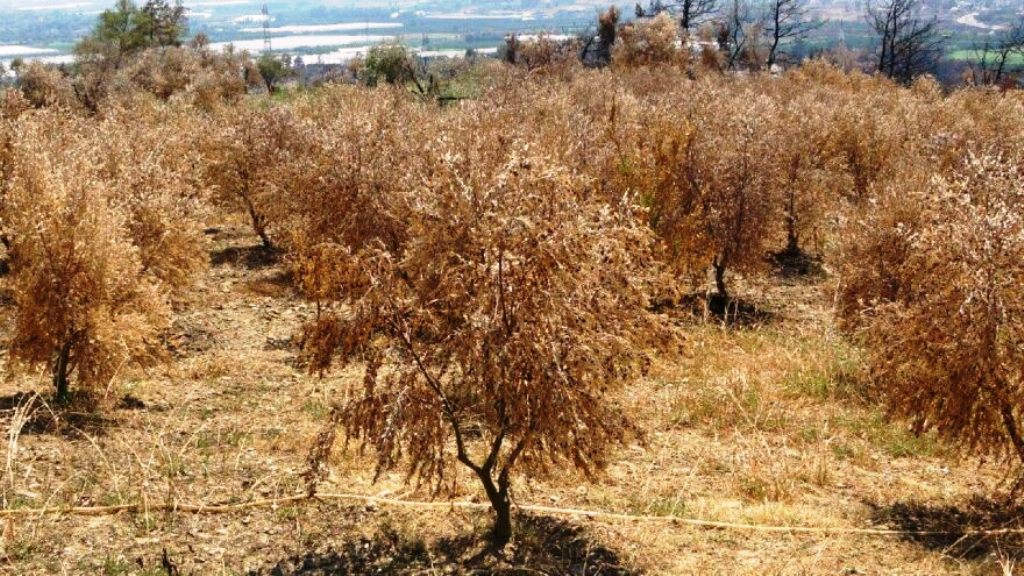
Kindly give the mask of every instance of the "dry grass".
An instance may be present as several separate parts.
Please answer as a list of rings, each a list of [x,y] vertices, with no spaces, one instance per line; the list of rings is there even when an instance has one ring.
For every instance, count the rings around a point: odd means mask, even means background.
[[[689,353],[681,362],[663,364],[622,399],[645,431],[644,440],[624,450],[605,476],[592,485],[574,473],[516,486],[518,502],[743,522],[834,527],[869,526],[895,502],[914,506],[924,516],[944,504],[966,509],[973,495],[997,493],[996,469],[960,456],[932,438],[916,438],[878,412],[859,373],[858,356],[831,327],[827,295],[820,285],[771,283],[742,290],[775,312],[773,319],[755,328],[728,329],[712,324],[689,326]],[[939,547],[894,538],[823,534],[789,535],[701,529],[674,525],[580,519],[571,524],[544,519],[524,520],[517,544],[503,561],[472,562],[477,540],[490,523],[485,514],[454,510],[446,513],[321,504],[262,509],[222,516],[142,514],[101,517],[53,517],[7,520],[0,536],[0,573],[163,574],[162,554],[184,574],[237,574],[277,567],[284,573],[370,572],[439,574],[528,568],[545,573],[637,571],[664,574],[999,574],[1019,560],[1021,550],[981,543],[982,554],[961,559]],[[48,391],[45,376],[11,376],[0,366],[0,394],[7,403],[3,430],[14,425],[2,485],[8,507],[103,505],[140,501],[234,502],[299,493],[307,446],[325,419],[329,405],[360,373],[350,370],[317,380],[297,368],[289,338],[313,309],[289,294],[279,265],[250,266],[243,259],[213,266],[190,307],[175,320],[176,361],[164,368],[123,374],[109,414],[101,421],[64,416],[56,425],[42,408],[29,420],[15,410],[25,391]],[[338,451],[324,490],[425,498],[393,476],[373,484],[371,457]],[[212,235],[216,250],[241,249],[255,241],[231,225]],[[459,496],[480,498],[468,477]]]

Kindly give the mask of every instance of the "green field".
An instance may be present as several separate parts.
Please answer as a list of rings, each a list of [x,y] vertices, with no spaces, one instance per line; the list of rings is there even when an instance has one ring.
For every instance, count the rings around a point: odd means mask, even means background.
[[[981,60],[981,51],[972,49],[961,49],[948,52],[946,57],[950,60],[976,62]],[[1024,66],[1024,54],[1017,53],[1010,55],[1007,61],[1007,65],[1013,67],[1019,67]]]

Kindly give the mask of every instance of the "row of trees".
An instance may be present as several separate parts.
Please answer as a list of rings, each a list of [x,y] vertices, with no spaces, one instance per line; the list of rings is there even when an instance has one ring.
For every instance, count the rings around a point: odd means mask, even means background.
[[[494,540],[501,545],[511,536],[510,492],[516,473],[540,474],[569,464],[594,473],[632,432],[627,413],[617,410],[616,393],[646,371],[651,354],[674,351],[679,335],[651,310],[655,296],[713,290],[726,300],[736,271],[749,278],[769,272],[768,252],[814,252],[838,272],[838,314],[852,336],[865,345],[880,394],[897,413],[993,454],[1019,453],[1024,384],[1019,368],[1021,255],[1020,180],[1024,101],[1019,94],[967,89],[945,97],[933,81],[920,79],[907,89],[885,78],[845,73],[815,61],[779,77],[709,75],[694,79],[674,65],[538,74],[509,67],[493,69],[484,95],[444,108],[403,88],[337,86],[278,103],[257,99],[163,99],[155,91],[134,87],[92,116],[59,107],[33,110],[20,92],[5,93],[0,122],[0,234],[7,251],[17,313],[9,353],[16,366],[48,367],[62,401],[77,387],[102,391],[121,370],[160,359],[160,335],[207,260],[201,232],[204,216],[224,209],[246,217],[263,246],[286,253],[297,291],[317,303],[318,316],[302,331],[302,354],[312,372],[324,372],[337,363],[362,365],[366,377],[343,395],[331,423],[375,451],[379,473],[397,467],[440,490],[455,486],[463,469],[481,484],[496,512]],[[333,435],[332,427],[314,455],[313,469],[321,469]]]
[[[731,69],[750,69],[771,68],[778,63],[794,64],[790,51],[804,41],[808,35],[826,23],[814,15],[808,0],[774,0],[756,4],[741,0],[678,0],[666,2],[660,0],[636,7],[637,20],[621,27],[629,42],[636,43],[637,28],[645,28],[644,21],[663,15],[672,19],[686,46],[697,42],[708,55],[712,47],[721,54],[704,61],[720,60],[715,65]],[[929,12],[923,0],[875,0],[865,4],[865,20],[875,37],[873,62],[864,66],[901,82],[909,83],[919,75],[934,71],[943,55],[943,35],[937,15]],[[1000,84],[1007,79],[1013,56],[1024,52],[1024,19],[984,39],[969,69],[968,81],[975,84]],[[610,47],[616,36],[603,31],[608,27],[602,22],[610,18],[618,22],[618,11],[613,8],[601,18],[595,39],[601,38],[601,44]],[[658,44],[658,32],[669,27],[666,22],[647,27],[650,44]],[[609,63],[612,54],[609,49],[598,62]]]
[[[205,36],[199,35],[184,45],[188,29],[186,12],[180,2],[148,0],[140,7],[130,0],[119,0],[115,7],[102,13],[94,30],[75,46],[76,63],[68,68],[21,62],[17,64],[18,85],[34,106],[64,106],[96,114],[110,101],[130,96],[141,88],[163,99],[188,98],[208,108],[221,101],[231,101],[252,90],[276,92],[281,82],[295,76],[289,57],[266,53],[256,58],[229,50],[213,53]],[[787,52],[824,23],[813,16],[806,0],[774,0],[758,10],[740,0],[683,0],[671,3],[655,2],[644,8],[637,6],[637,19],[623,24],[615,7],[600,15],[596,33],[576,46],[567,46],[542,37],[539,41],[522,42],[511,36],[504,51],[504,59],[533,69],[550,66],[551,62],[581,57],[585,64],[608,64],[613,60],[623,67],[672,62],[691,64],[691,71],[772,68],[776,63],[789,61]],[[878,37],[876,71],[907,84],[919,75],[932,69],[942,53],[937,19],[923,17],[921,0],[887,0],[866,5],[866,18]],[[351,64],[354,74],[370,86],[380,82],[415,85],[419,92],[448,99],[442,87],[449,70],[429,70],[400,44],[373,48],[366,59]],[[971,84],[1002,84],[1010,79],[1015,56],[1024,53],[1024,21],[985,40],[965,78]]]

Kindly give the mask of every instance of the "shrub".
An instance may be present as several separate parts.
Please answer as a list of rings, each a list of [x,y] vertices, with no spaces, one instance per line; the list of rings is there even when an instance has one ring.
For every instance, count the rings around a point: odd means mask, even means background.
[[[667,12],[662,12],[651,20],[628,23],[621,27],[612,54],[613,63],[623,66],[636,66],[675,62],[679,55],[678,42],[678,25]]]
[[[191,111],[169,109],[144,102],[131,109],[110,111],[105,119],[93,128],[97,134],[92,143],[106,148],[107,154],[101,177],[116,192],[109,200],[112,206],[125,215],[127,232],[138,253],[144,271],[157,279],[176,297],[195,284],[208,264],[207,243],[201,231],[200,218],[204,211],[201,179],[193,168],[202,160],[192,144],[197,135],[196,119]]]
[[[806,253],[808,239],[821,238],[828,216],[834,213],[838,205],[838,195],[834,191],[841,179],[836,175],[842,171],[839,162],[826,151],[829,129],[827,125],[829,118],[825,104],[819,101],[818,93],[783,96],[774,112],[777,116],[765,135],[769,142],[768,162],[766,167],[768,182],[773,189],[773,195],[780,201],[786,240],[785,254],[797,255]],[[801,92],[800,88],[795,88],[792,92]]]
[[[79,103],[72,82],[57,68],[34,61],[19,69],[16,84],[30,105],[37,108],[48,107],[58,107],[71,110],[78,109]]]
[[[203,179],[212,189],[217,202],[245,213],[265,249],[275,249],[272,226],[280,223],[298,174],[295,164],[305,158],[306,131],[297,124],[293,115],[286,109],[279,107],[261,108],[254,106],[239,106],[223,112],[210,137],[201,143],[203,147]]]
[[[68,402],[72,376],[79,387],[90,391],[104,387],[125,364],[146,364],[160,357],[158,331],[168,325],[168,308],[159,283],[145,272],[138,250],[131,241],[126,215],[110,204],[113,190],[100,180],[87,154],[66,155],[57,160],[42,146],[44,139],[27,138],[22,144],[12,179],[6,215],[11,229],[12,285],[17,310],[10,354],[14,363],[51,368],[57,401]]]
[[[872,248],[852,251],[846,261],[848,273],[841,312],[853,322],[868,350],[873,373],[892,411],[912,418],[918,431],[931,429],[983,452],[1016,454],[1024,464],[1024,443],[1020,407],[1024,405],[1024,378],[1019,367],[1024,363],[1024,302],[1020,287],[1024,281],[1024,190],[1019,160],[983,155],[969,157],[957,173],[925,179],[910,179],[893,189],[891,200],[876,207],[872,219],[890,222],[874,222],[861,228],[855,245]],[[920,210],[910,224],[892,223],[896,218],[882,211],[906,202]]]
[[[737,85],[724,90],[704,86],[687,103],[674,100],[649,128],[654,136],[653,153],[649,155],[651,224],[665,243],[667,259],[680,271],[691,276],[702,276],[709,267],[713,270],[715,286],[720,297],[727,298],[726,271],[731,270],[757,271],[762,268],[774,218],[780,207],[770,183],[769,154],[767,132],[776,107],[770,99],[742,89]]]
[[[269,94],[275,94],[278,90],[281,83],[285,80],[295,75],[290,56],[286,55],[277,55],[268,53],[260,56],[256,61],[255,71],[258,71],[258,79],[261,80]],[[258,80],[254,78],[250,82],[255,82]]]
[[[462,464],[480,481],[496,514],[493,542],[503,546],[512,534],[509,492],[514,473],[541,474],[568,464],[592,473],[606,465],[608,448],[625,440],[630,427],[623,412],[616,410],[610,394],[645,370],[649,346],[667,339],[666,332],[648,312],[643,280],[651,264],[649,236],[632,216],[581,199],[579,182],[565,169],[516,148],[497,164],[456,139],[438,143],[437,161],[408,218],[408,240],[400,257],[377,242],[354,251],[341,247],[323,252],[320,267],[344,282],[337,298],[345,305],[333,307],[306,331],[306,351],[314,369],[326,369],[335,358],[343,363],[366,362],[363,390],[339,407],[334,419],[348,435],[375,449],[378,473],[404,464],[409,477],[433,483],[439,489],[454,484],[453,465]]]
[[[117,72],[112,80],[110,89],[115,95],[128,96],[135,92],[141,91],[152,95],[161,100],[168,100],[175,96],[192,98],[198,107],[210,110],[219,102],[234,102],[246,93],[245,81],[242,75],[244,64],[243,57],[232,52],[217,54],[200,45],[195,48],[181,47],[153,48],[145,51],[127,61]]]
[[[382,243],[391,253],[400,254],[407,237],[406,224],[408,204],[415,199],[407,192],[422,186],[422,164],[433,153],[430,149],[437,120],[437,108],[419,101],[403,88],[382,88],[372,91],[350,86],[338,86],[326,94],[298,102],[292,109],[302,122],[317,122],[323,129],[312,132],[303,154],[292,162],[290,195],[285,239],[296,252],[315,251],[322,245],[339,245],[356,251],[371,243]],[[331,112],[340,108],[348,111],[343,117]]]
[[[414,56],[407,47],[401,44],[386,44],[372,47],[367,54],[360,71],[360,77],[368,86],[374,86],[382,82],[393,85],[403,85],[416,81],[417,67]]]

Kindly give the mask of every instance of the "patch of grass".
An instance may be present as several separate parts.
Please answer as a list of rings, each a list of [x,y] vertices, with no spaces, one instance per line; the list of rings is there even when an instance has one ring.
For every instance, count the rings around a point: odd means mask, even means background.
[[[276,510],[275,514],[280,520],[289,522],[293,521],[297,518],[301,517],[302,511],[299,507],[293,506],[283,506]]]
[[[6,560],[10,562],[15,562],[28,559],[33,556],[36,549],[35,544],[30,540],[22,538],[15,538],[6,544],[5,549]]]
[[[133,572],[134,567],[126,561],[122,559],[112,558],[108,556],[104,558],[102,569],[102,574],[105,576],[118,576],[130,574]]]
[[[145,567],[139,565],[128,561],[122,558],[113,558],[107,555],[103,561],[101,569],[104,576],[121,576],[125,575],[142,576],[165,576],[167,573],[162,566],[155,564]],[[91,572],[84,565],[82,568],[83,573]]]
[[[639,493],[636,497],[631,499],[627,507],[628,512],[632,514],[642,515],[678,517],[685,517],[689,515],[687,504],[684,498],[678,495],[670,496],[654,496],[648,497]]]
[[[267,440],[272,440],[280,437],[284,434],[284,430],[280,428],[276,427],[270,427],[262,430],[260,433],[261,438]]]
[[[238,447],[241,443],[246,434],[242,431],[238,430],[218,431],[209,431],[203,430],[196,435],[195,444],[197,449],[202,450],[209,450],[213,448],[226,447]]]
[[[840,415],[836,420],[837,425],[881,450],[890,457],[897,458],[932,457],[940,455],[944,452],[943,447],[934,434],[927,433],[920,435],[916,435],[894,423],[888,421],[880,411],[873,411],[863,416],[850,416]]]
[[[830,449],[834,457],[838,460],[843,461],[855,458],[858,454],[856,448],[844,442],[834,442],[830,444]]]
[[[781,379],[781,386],[788,391],[819,400],[831,400],[851,397],[860,391],[863,385],[862,361],[856,350],[846,342],[820,337],[798,339],[790,344],[794,353],[790,368]]]
[[[303,403],[302,408],[303,412],[316,419],[325,419],[330,413],[330,407],[322,401],[314,399],[309,399]]]
[[[777,474],[772,471],[758,468],[740,476],[738,481],[740,492],[748,501],[756,503],[779,502],[791,502],[796,489],[796,481],[786,473]]]
[[[473,66],[466,70],[460,72],[450,79],[443,83],[443,92],[441,96],[452,99],[472,99],[479,98],[484,92],[489,81],[486,73],[477,66]]]
[[[980,62],[981,58],[981,54],[978,50],[970,49],[949,50],[946,55],[947,59],[957,61]],[[1011,54],[1007,60],[1007,66],[1013,67],[1024,66],[1024,54]]]
[[[806,444],[814,444],[822,440],[822,433],[819,428],[812,426],[806,426],[800,430],[800,440]]]
[[[150,514],[135,514],[130,517],[132,517],[132,521],[138,535],[141,536],[145,536],[155,531],[160,527],[160,523],[154,515]]]
[[[99,497],[97,503],[100,506],[114,506],[126,504],[118,494],[110,492],[104,492]]]
[[[38,506],[38,503],[35,498],[26,495],[15,493],[10,496],[6,504],[8,509],[31,508]]]
[[[669,416],[670,424],[683,427],[706,426],[716,429],[737,428],[765,432],[776,432],[786,429],[789,422],[784,410],[766,394],[762,384],[739,373],[714,383],[707,382],[692,393],[685,394],[674,400]]]

